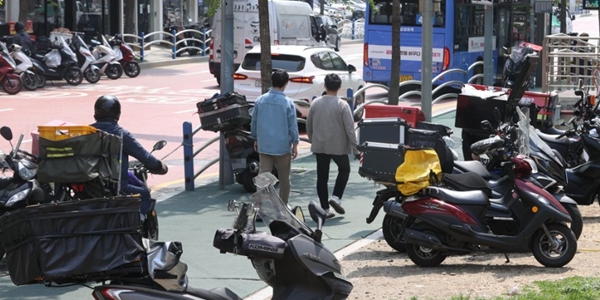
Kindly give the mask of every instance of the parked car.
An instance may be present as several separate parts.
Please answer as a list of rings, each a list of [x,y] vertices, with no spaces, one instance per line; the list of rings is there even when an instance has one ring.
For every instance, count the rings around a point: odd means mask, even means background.
[[[341,47],[341,42],[338,29],[337,23],[333,19],[328,16],[324,15],[320,15],[315,17],[319,31],[321,35],[325,34],[325,38],[321,37],[321,40],[325,42],[328,47],[332,47],[335,51],[339,51]]]
[[[290,98],[304,101],[307,105],[296,104],[298,117],[306,118],[308,114],[308,107],[313,99],[320,96],[325,92],[324,79],[327,74],[334,73],[338,74],[342,80],[342,86],[339,93],[339,97],[346,97],[349,88],[356,92],[366,84],[361,75],[356,72],[356,67],[346,63],[340,55],[330,48],[326,47],[312,47],[292,45],[273,45],[271,48],[273,69],[282,69],[287,71],[291,79],[284,93]],[[253,102],[261,93],[261,69],[260,46],[256,46],[247,53],[238,69],[234,75],[234,91],[247,96],[248,102]],[[355,106],[364,103],[364,92],[355,97]],[[362,114],[355,118],[362,118]]]

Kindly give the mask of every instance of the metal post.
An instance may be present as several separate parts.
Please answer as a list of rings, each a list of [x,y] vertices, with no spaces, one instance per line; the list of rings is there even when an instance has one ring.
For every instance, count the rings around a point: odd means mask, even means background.
[[[352,28],[351,33],[351,39],[354,40],[355,38],[355,21],[356,20],[352,19],[352,23],[351,23],[352,25],[351,30]]]
[[[140,34],[140,58],[141,62],[144,62],[144,41],[145,35],[143,31]]]
[[[206,54],[206,30],[203,26],[203,28],[201,28],[202,36],[202,56],[205,56]]]
[[[233,31],[234,23],[233,1],[221,1],[221,15],[222,19],[221,34],[222,38],[221,73],[221,93],[233,92],[233,60],[233,41],[234,35]],[[220,189],[224,189],[225,185],[232,184],[234,183],[233,173],[228,153],[225,146],[224,136],[221,132],[220,137],[220,143],[219,178],[219,185]]]
[[[485,23],[484,26],[484,43],[485,47],[484,52],[484,76],[483,81],[484,85],[492,86],[493,82],[493,66],[494,66],[492,45],[493,45],[493,5],[487,5],[483,8],[485,9],[484,14]]]
[[[351,112],[355,111],[354,110],[354,101],[353,90],[352,88],[348,88],[347,91],[347,97],[349,100],[349,104]]]
[[[535,6],[534,0],[530,0],[530,7],[531,5],[530,14],[530,26],[529,24],[530,30],[530,43],[535,43],[535,38],[534,40],[535,33],[534,35],[535,19],[535,10],[533,9]],[[504,45],[498,45],[498,48],[502,47]]]
[[[175,59],[176,57],[176,34],[177,34],[176,30],[172,30],[172,35],[173,33],[172,40],[173,45],[172,48],[172,59]]]
[[[183,140],[184,162],[185,188],[186,191],[194,191],[194,168],[193,145],[193,131],[191,122],[187,121],[183,123]]]
[[[421,80],[421,95],[422,93],[421,102],[421,108],[425,114],[426,118],[426,121],[430,122],[432,118],[432,72],[433,40],[433,0],[424,0],[420,2],[422,17],[422,49]]]

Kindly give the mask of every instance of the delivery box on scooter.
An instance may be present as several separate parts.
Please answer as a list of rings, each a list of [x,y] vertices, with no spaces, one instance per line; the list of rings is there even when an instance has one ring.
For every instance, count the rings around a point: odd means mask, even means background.
[[[246,125],[250,124],[250,120],[249,107],[245,96],[234,92],[232,93],[216,94],[211,98],[197,103],[197,107],[201,123],[201,128],[204,130],[216,132],[230,130]]]

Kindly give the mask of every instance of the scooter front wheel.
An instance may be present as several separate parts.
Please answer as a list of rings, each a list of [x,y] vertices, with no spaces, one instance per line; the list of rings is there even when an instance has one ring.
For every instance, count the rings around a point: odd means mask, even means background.
[[[37,77],[35,74],[27,72],[26,72],[22,75],[23,77],[21,78],[23,85],[24,88],[30,91],[35,91],[37,88]]]
[[[138,62],[132,61],[133,62],[129,62],[125,63],[124,68],[123,66],[124,72],[128,77],[133,78],[137,77],[140,74],[141,70]]]
[[[10,95],[14,95],[18,93],[22,90],[23,85],[21,80],[19,76],[8,76],[7,74],[2,82],[2,87],[3,91]]]
[[[46,83],[46,76],[44,74],[38,73],[36,75],[36,80],[37,88],[41,88],[45,87]]]
[[[561,267],[569,263],[575,256],[577,249],[577,241],[574,234],[565,224],[553,223],[546,225],[549,236],[544,229],[540,228],[533,237],[532,244],[532,253],[537,261],[546,267]]]
[[[111,65],[107,66],[106,73],[107,77],[111,79],[115,80],[121,77],[123,73],[123,69],[121,65],[119,64],[109,64]]]
[[[64,78],[69,85],[77,86],[78,85],[83,81],[83,74],[80,68],[76,67],[70,67],[66,72]]]
[[[89,67],[85,69],[84,76],[86,80],[87,81],[93,84],[98,82],[100,80],[101,76],[100,72],[98,69]]]
[[[583,228],[583,221],[581,213],[577,205],[573,204],[563,204],[563,207],[568,211],[569,215],[571,218],[570,228],[577,240],[578,240],[581,235]]]

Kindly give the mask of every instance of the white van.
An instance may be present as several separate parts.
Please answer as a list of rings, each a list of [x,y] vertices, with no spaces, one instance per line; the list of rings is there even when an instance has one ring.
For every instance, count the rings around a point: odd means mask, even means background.
[[[268,2],[271,44],[288,45],[297,45],[314,46],[319,44],[316,38],[318,34],[314,13],[308,3],[296,1],[287,1],[273,0]],[[258,0],[234,0],[234,29],[233,46],[234,66],[233,73],[238,68],[246,53],[255,46],[260,44]],[[221,31],[221,7],[215,12],[212,30],[212,42],[210,46],[209,69],[220,85],[221,51],[221,44],[222,40]]]

